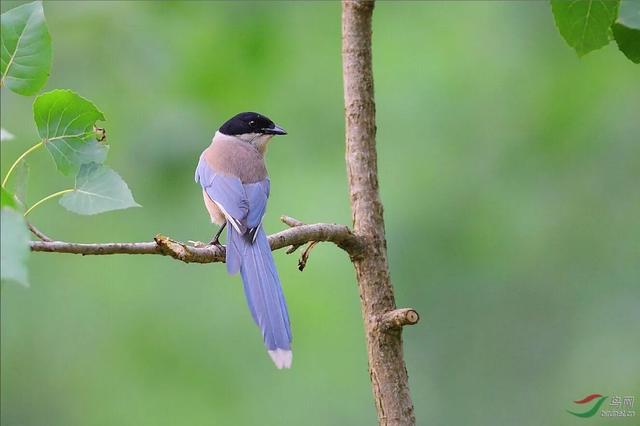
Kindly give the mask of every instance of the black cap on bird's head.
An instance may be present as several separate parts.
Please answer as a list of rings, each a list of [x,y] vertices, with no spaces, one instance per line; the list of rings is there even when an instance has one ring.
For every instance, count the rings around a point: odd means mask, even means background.
[[[271,120],[265,116],[254,112],[244,112],[236,115],[223,124],[219,129],[220,133],[228,135],[238,135],[254,133],[259,134],[282,135],[287,135],[286,131],[278,126]]]

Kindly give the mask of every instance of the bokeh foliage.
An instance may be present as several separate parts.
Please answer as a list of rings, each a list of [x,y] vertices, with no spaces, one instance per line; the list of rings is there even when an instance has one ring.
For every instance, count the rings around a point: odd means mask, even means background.
[[[639,69],[610,45],[578,60],[561,39],[547,2],[379,2],[374,17],[374,63],[378,117],[380,183],[385,208],[391,269],[399,305],[416,307],[423,321],[405,332],[406,361],[419,423],[440,425],[561,424],[584,421],[567,415],[572,401],[593,392],[640,396],[637,327],[640,316],[640,222]],[[7,285],[2,288],[2,425],[374,424],[357,290],[351,266],[344,254],[327,244],[316,248],[304,273],[296,270],[296,259],[280,251],[275,255],[290,307],[294,337],[294,368],[286,373],[273,368],[247,310],[238,277],[229,278],[221,265],[187,265],[153,256],[88,257],[48,254],[30,256],[30,289]],[[267,156],[273,187],[265,229],[281,229],[277,216],[285,213],[306,221],[350,222],[344,158],[340,49],[340,4],[330,2],[45,2],[48,27],[54,41],[53,67],[44,90],[65,86],[94,100],[109,119],[110,164],[121,173],[144,208],[80,218],[52,203],[32,213],[31,220],[54,237],[84,242],[149,240],[158,231],[180,239],[207,240],[215,229],[209,224],[193,174],[197,158],[219,123],[240,110],[258,110],[288,129],[290,135],[273,143]],[[31,100],[3,91],[1,114],[16,139],[2,144],[2,171],[39,136],[32,121]],[[32,157],[28,200],[32,202],[69,182],[67,177],[37,172],[52,167],[43,150]],[[5,1],[2,12],[17,3]],[[612,422],[593,417],[592,424]]]

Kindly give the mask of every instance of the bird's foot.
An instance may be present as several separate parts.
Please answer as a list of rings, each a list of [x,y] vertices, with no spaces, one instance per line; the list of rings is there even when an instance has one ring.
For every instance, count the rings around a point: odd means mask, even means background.
[[[213,239],[208,243],[208,246],[211,246],[222,247],[222,245],[219,241],[219,237],[217,237]]]

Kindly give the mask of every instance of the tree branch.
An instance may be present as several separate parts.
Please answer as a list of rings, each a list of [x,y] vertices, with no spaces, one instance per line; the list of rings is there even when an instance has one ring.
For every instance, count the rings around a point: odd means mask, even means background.
[[[416,422],[403,355],[402,338],[402,325],[417,321],[417,313],[412,310],[397,310],[389,271],[382,202],[379,193],[376,142],[376,128],[371,36],[374,0],[343,0],[342,27],[342,49],[346,138],[346,157],[354,233],[365,241],[364,250],[358,259],[352,258],[356,271],[367,343],[370,379],[380,425],[402,425],[413,426]]]
[[[57,241],[30,241],[31,251],[40,252],[65,253],[87,255],[106,255],[121,254],[144,255],[165,255],[187,263],[204,263],[223,262],[225,258],[225,246],[196,246],[174,240],[163,235],[157,235],[152,242],[114,243],[103,243],[91,244]],[[347,252],[352,258],[358,256],[362,249],[362,245],[358,238],[344,225],[321,223],[306,225],[287,217],[283,217],[282,221],[294,227],[279,232],[268,237],[272,250],[275,250],[290,246],[299,246],[311,241],[332,242]]]

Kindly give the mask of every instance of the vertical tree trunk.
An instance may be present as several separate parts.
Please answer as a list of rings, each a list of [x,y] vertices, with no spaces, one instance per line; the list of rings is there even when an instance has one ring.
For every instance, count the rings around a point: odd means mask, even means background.
[[[411,309],[409,317],[405,322],[384,327],[386,318],[396,315],[396,307],[388,267],[382,203],[378,191],[377,160],[375,140],[376,128],[371,41],[374,0],[343,0],[342,25],[342,48],[346,133],[346,158],[354,232],[365,241],[365,249],[362,255],[353,259],[356,270],[367,342],[370,377],[380,425],[415,425],[415,419],[413,406],[408,385],[408,377],[403,357],[402,340],[402,325],[417,322],[417,314]]]

